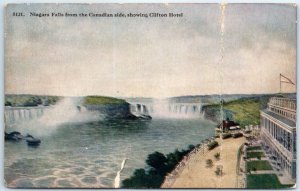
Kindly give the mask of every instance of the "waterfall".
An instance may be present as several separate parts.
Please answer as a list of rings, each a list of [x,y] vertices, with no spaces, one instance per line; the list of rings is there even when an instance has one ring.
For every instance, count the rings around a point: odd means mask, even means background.
[[[36,119],[42,116],[43,112],[44,109],[48,107],[40,106],[36,106],[38,107],[5,107],[4,116],[5,122],[7,125],[20,123],[31,120]]]
[[[81,98],[65,98],[61,100],[55,105],[47,107],[42,106],[34,107],[5,107],[5,120],[6,128],[13,128],[10,130],[16,130],[24,134],[28,133],[41,136],[49,134],[57,129],[61,124],[70,123],[82,123],[94,121],[98,121],[103,119],[103,115],[97,111],[88,111],[83,108],[80,112],[77,107],[81,102]]]
[[[171,103],[165,100],[159,100],[149,103],[130,103],[130,109],[131,113],[137,116],[144,115],[150,115],[151,117],[158,118],[199,118],[203,116],[201,112],[202,104],[203,103]]]

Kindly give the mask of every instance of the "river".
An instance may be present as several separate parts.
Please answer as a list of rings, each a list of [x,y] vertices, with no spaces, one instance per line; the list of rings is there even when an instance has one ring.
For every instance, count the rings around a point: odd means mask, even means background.
[[[191,144],[198,144],[203,140],[214,135],[214,130],[215,124],[209,121],[198,118],[177,119],[159,118],[154,118],[150,120],[103,119],[99,121],[80,123],[64,123],[55,127],[55,131],[40,137],[42,141],[41,145],[36,148],[28,147],[24,141],[18,142],[5,142],[5,180],[9,187],[38,187],[46,188],[51,187],[72,188],[114,187],[114,181],[124,159],[128,158],[120,177],[121,181],[131,176],[135,169],[146,167],[145,160],[149,154],[158,151],[165,154],[172,152],[176,149],[184,149]]]

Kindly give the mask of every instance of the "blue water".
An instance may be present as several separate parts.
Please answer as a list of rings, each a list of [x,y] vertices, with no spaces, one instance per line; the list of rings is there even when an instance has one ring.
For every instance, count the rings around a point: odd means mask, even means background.
[[[10,187],[60,187],[64,188],[79,187],[85,188],[102,187],[114,187],[114,180],[123,160],[128,157],[126,164],[121,174],[121,181],[131,176],[136,168],[145,168],[145,160],[151,152],[158,151],[166,154],[175,150],[185,148],[190,144],[197,144],[209,137],[213,136],[215,124],[209,121],[201,119],[154,119],[149,121],[135,120],[104,120],[97,122],[78,124],[67,124],[61,125],[53,132],[48,136],[41,137],[42,141],[41,145],[37,148],[31,148],[27,146],[25,142],[5,142],[5,170],[4,174],[6,183]]]

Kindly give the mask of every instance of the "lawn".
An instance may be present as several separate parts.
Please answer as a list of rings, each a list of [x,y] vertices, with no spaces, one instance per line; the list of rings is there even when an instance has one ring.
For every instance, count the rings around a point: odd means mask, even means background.
[[[263,152],[247,152],[247,158],[251,158],[264,157],[265,156]]]
[[[247,125],[256,125],[260,123],[260,110],[263,104],[263,100],[266,98],[255,97],[257,98],[244,98],[232,101],[226,102],[223,105],[223,109],[225,117],[226,118],[228,117],[229,119],[233,120],[238,123],[243,127]],[[215,115],[220,115],[219,113],[220,109],[220,105],[218,104],[215,104],[211,105],[205,106],[210,113],[215,113]]]
[[[247,171],[252,170],[272,170],[272,168],[269,162],[264,160],[258,160],[256,161],[249,161],[246,163]]]
[[[124,100],[110,97],[100,96],[89,96],[85,97],[84,101],[84,105],[94,105],[111,104],[119,104],[126,103],[126,101]]]
[[[247,175],[247,188],[250,189],[274,189],[289,188],[293,186],[294,185],[282,185],[279,180],[277,176],[274,174],[249,174],[251,175]]]
[[[247,147],[247,151],[260,150],[262,149],[261,146],[249,146],[251,147]]]
[[[251,125],[249,124],[255,125],[260,123],[260,100],[258,99],[239,99],[241,100],[237,100],[226,103],[224,103],[224,109],[226,109],[232,111],[234,114],[233,120],[237,122],[242,126]]]

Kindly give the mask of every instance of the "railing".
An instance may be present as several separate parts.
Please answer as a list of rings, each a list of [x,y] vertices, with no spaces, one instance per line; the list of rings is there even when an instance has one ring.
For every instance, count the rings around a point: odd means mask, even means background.
[[[271,99],[270,97],[269,104],[276,106],[278,106],[284,108],[289,108],[291,110],[296,111],[297,107],[296,103],[296,99],[286,98],[272,97]]]
[[[244,144],[243,144],[239,147],[238,151],[237,156],[236,174],[236,188],[245,188],[245,180],[243,175],[245,175],[245,173],[240,173],[241,159],[244,146]]]
[[[273,104],[269,104],[269,111],[271,111],[277,114],[293,121],[296,122],[296,111],[280,107],[277,107],[279,106]]]

